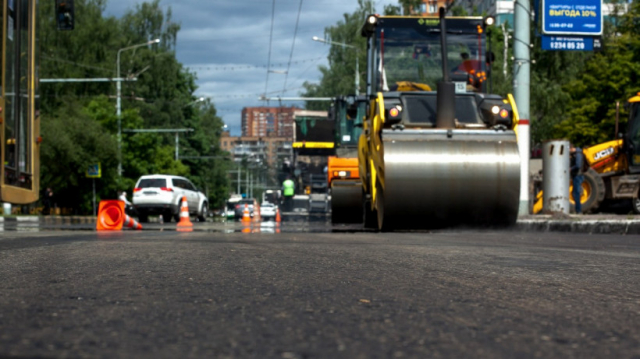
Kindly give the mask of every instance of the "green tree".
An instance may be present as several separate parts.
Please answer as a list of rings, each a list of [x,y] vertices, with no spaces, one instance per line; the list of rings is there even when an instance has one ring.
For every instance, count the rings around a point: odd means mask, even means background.
[[[343,18],[336,25],[325,28],[325,40],[357,47],[357,52],[354,48],[337,45],[331,45],[328,54],[329,66],[319,66],[322,76],[319,84],[307,82],[303,84],[305,90],[303,97],[330,97],[339,94],[353,94],[355,90],[355,72],[356,60],[359,64],[360,92],[364,92],[366,83],[366,39],[360,35],[360,29],[364,23],[366,16],[375,13],[375,9],[371,0],[358,0],[358,7],[353,14],[343,14]],[[305,107],[315,110],[325,110],[329,107],[329,103],[313,102],[308,102]],[[393,7],[387,10],[394,11]]]
[[[117,146],[114,138],[110,136],[104,136],[104,127],[97,121],[93,120],[89,114],[75,101],[68,101],[59,108],[55,115],[42,122],[42,132],[44,140],[41,146],[41,163],[43,188],[49,187],[53,188],[58,206],[77,209],[81,213],[90,213],[92,197],[92,180],[85,177],[89,165],[100,163],[102,170],[102,178],[96,180],[98,198],[112,198],[117,191],[116,182]]]
[[[76,30],[67,32],[55,31],[53,2],[42,2],[38,8],[38,30],[41,53],[40,78],[78,78],[116,77],[117,50],[158,38],[162,39],[160,44],[120,52],[121,77],[136,76],[138,81],[123,83],[121,129],[194,128],[192,134],[180,136],[180,151],[188,155],[211,156],[219,153],[218,140],[222,125],[213,105],[193,106],[196,76],[185,69],[175,58],[176,39],[180,26],[171,20],[171,8],[163,13],[158,0],[139,4],[120,19],[103,16],[106,0],[75,0]],[[88,165],[98,161],[102,164],[103,176],[97,189],[100,198],[115,198],[119,189],[131,189],[139,176],[152,173],[180,174],[190,177],[202,188],[211,188],[216,197],[209,199],[214,203],[227,186],[223,159],[215,159],[205,164],[175,160],[174,135],[151,133],[122,133],[122,158],[124,174],[121,181],[115,173],[118,159],[116,138],[118,120],[115,115],[115,83],[77,82],[42,83],[40,88],[41,128],[45,141],[42,146],[41,157],[42,168],[41,188],[52,187],[59,197],[64,196],[64,204],[87,212],[90,208],[91,187],[85,186],[84,174]],[[77,140],[83,134],[87,140]]]
[[[630,4],[629,11],[619,19],[619,26],[612,25],[608,27],[604,37],[605,47],[603,51],[595,53],[588,59],[583,70],[562,88],[570,98],[564,118],[556,125],[554,135],[558,137],[564,137],[581,146],[589,146],[616,138],[614,132],[616,112],[616,103],[624,104],[628,98],[640,91],[640,26],[637,20],[640,16],[640,5],[637,1]],[[622,105],[620,117],[622,124],[626,123],[627,113]]]

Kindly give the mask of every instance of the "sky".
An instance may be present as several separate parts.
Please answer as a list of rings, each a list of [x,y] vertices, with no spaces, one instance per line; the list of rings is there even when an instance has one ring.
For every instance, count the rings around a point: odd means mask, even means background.
[[[324,37],[324,28],[334,25],[357,9],[357,0],[275,0],[275,8],[273,0],[161,0],[160,4],[165,13],[171,7],[172,21],[180,24],[181,28],[177,37],[176,58],[198,76],[196,97],[207,97],[213,104],[233,136],[241,135],[241,111],[243,107],[266,106],[279,106],[278,101],[265,102],[258,99],[266,93],[268,97],[300,97],[304,82],[318,83],[320,79],[319,65],[326,65],[330,45],[311,40],[313,36]],[[134,10],[136,5],[144,0],[122,1],[112,0],[107,3],[105,15],[120,17],[128,10]],[[397,0],[376,0],[375,10],[381,13],[387,4],[399,5]],[[303,106],[302,102],[283,102],[283,106]],[[269,63],[272,72],[266,71]]]

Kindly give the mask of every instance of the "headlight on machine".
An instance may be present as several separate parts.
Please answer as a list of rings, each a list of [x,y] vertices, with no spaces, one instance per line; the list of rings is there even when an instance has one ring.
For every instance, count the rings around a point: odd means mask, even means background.
[[[399,105],[394,105],[389,107],[385,112],[385,120],[388,121],[395,123],[401,121],[402,119],[402,109],[403,111],[402,105],[398,104]]]
[[[343,178],[350,177],[351,174],[350,171],[333,171],[333,176],[335,177],[339,177]]]
[[[509,128],[512,126],[513,116],[511,106],[495,96],[494,98],[485,98],[480,102],[479,106],[484,122],[490,127],[501,125],[505,126]]]

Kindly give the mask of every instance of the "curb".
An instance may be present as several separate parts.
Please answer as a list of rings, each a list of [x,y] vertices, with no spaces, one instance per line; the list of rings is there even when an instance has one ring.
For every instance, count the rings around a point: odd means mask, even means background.
[[[517,221],[515,229],[524,231],[547,232],[585,233],[592,234],[640,234],[640,220],[634,219],[616,220],[618,219],[602,219],[568,220],[564,219],[556,220],[544,220],[525,219]]]
[[[96,223],[96,217],[88,216],[14,216],[10,217],[0,217],[0,224],[4,223],[9,224],[33,224],[38,223],[44,225],[60,225],[83,224],[92,224]]]

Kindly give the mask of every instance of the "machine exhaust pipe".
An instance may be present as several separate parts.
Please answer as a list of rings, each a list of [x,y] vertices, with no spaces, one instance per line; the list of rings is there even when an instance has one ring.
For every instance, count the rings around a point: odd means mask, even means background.
[[[445,11],[444,7],[440,7],[439,11],[441,43],[443,79],[437,83],[437,101],[436,128],[451,129],[455,128],[455,84],[450,81],[448,66],[447,36],[445,18]]]

